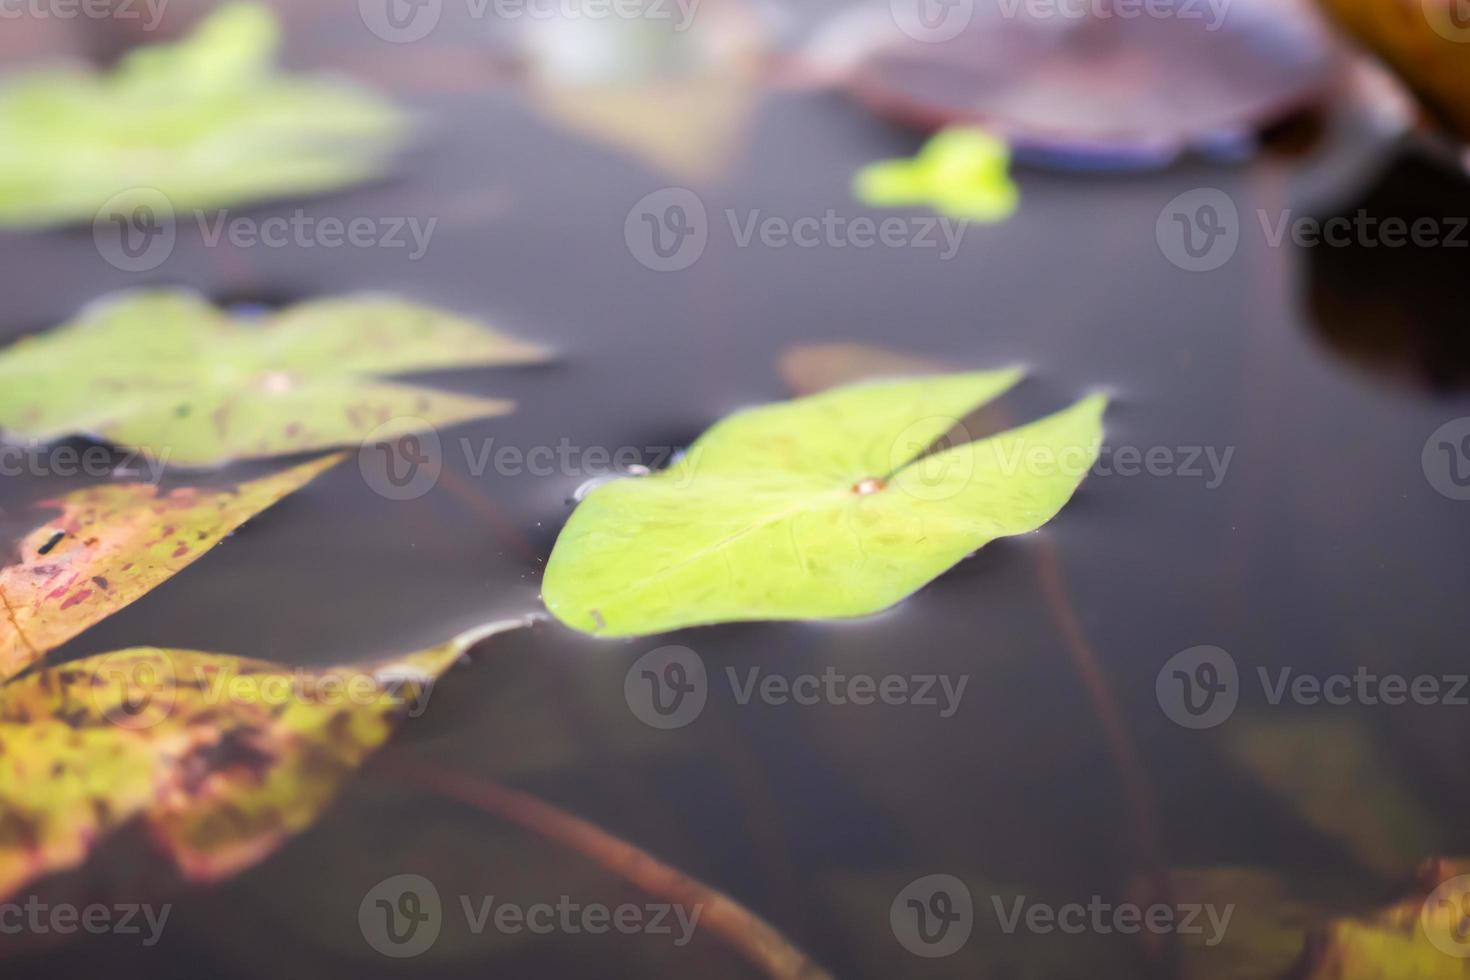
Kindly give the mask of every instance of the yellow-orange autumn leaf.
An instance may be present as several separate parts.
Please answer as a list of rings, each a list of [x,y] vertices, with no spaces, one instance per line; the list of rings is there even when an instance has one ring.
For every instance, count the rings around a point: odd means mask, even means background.
[[[60,511],[21,540],[15,561],[0,570],[0,597],[5,615],[0,620],[0,682],[41,660],[48,651],[134,601],[189,565],[248,519],[285,497],[343,458],[340,454],[320,458],[250,482],[218,490],[184,488],[162,493],[155,485],[134,483],[101,486],[78,491],[45,504]]]
[[[108,833],[140,820],[162,852],[191,880],[212,881],[233,875],[268,855],[287,838],[307,828],[326,807],[348,776],[389,736],[399,718],[422,713],[436,679],[472,644],[519,621],[496,625],[427,650],[359,666],[305,669],[218,654],[142,647],[100,655],[38,671],[0,687],[0,900],[42,875],[78,866]]]

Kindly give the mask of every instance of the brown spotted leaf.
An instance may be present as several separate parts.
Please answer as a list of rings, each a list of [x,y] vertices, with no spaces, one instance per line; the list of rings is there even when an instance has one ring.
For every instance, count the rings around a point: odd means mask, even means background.
[[[513,403],[378,380],[384,375],[541,360],[545,352],[450,313],[387,295],[355,295],[298,304],[261,319],[232,314],[187,291],[160,290],[116,295],[89,306],[73,322],[0,351],[0,426],[27,439],[47,440],[75,434],[92,434],[181,467],[215,467],[236,459],[268,457],[357,444],[369,437],[388,439],[425,428],[507,413]]]
[[[0,598],[4,615],[0,620],[0,682],[42,659],[50,650],[136,600],[189,565],[251,517],[296,490],[343,458],[337,453],[259,479],[218,490],[186,488],[165,492],[150,484],[114,484],[85,489],[45,503],[59,512],[27,535],[19,544],[16,560],[0,570]]]
[[[0,899],[41,875],[78,866],[102,839],[124,825],[140,820],[160,849],[188,879],[207,881],[223,879],[253,864],[314,821],[351,773],[388,738],[399,719],[422,713],[435,680],[473,643],[518,622],[501,624],[430,649],[366,665],[307,670],[219,654],[145,647],[103,654],[29,674],[0,687]]]

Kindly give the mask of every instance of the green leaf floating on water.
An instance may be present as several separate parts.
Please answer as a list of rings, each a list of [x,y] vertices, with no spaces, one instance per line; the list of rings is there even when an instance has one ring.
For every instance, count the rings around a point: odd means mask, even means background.
[[[0,425],[11,435],[42,441],[78,434],[93,435],[182,467],[213,467],[236,459],[266,457],[361,443],[367,437],[390,439],[412,431],[510,412],[513,403],[376,380],[377,375],[535,361],[546,357],[542,350],[446,312],[386,295],[359,295],[301,303],[259,321],[232,315],[187,292],[163,290],[115,295],[92,304],[73,322],[0,351]]]
[[[610,637],[648,634],[716,622],[857,617],[877,612],[905,598],[993,539],[1033,531],[1050,520],[1070,498],[1098,454],[1105,397],[1092,396],[1057,414],[985,439],[923,455],[961,419],[1020,380],[1020,370],[1002,370],[860,384],[733,414],[707,431],[680,461],[651,476],[618,480],[591,491],[572,515],[554,547],[545,575],[542,595],[551,612],[574,629]]]
[[[858,200],[871,207],[900,207],[925,206],[954,219],[999,223],[1012,215],[1019,205],[1019,190],[1009,174],[1010,149],[1003,140],[975,127],[950,127],[933,136],[914,159],[883,160],[866,166],[854,177],[853,191]]]
[[[280,33],[273,14],[263,4],[235,3],[219,8],[184,41],[136,49],[108,74],[67,67],[18,76],[0,88],[0,225],[31,226],[91,220],[101,208],[126,205],[114,197],[161,191],[175,208],[217,208],[264,198],[334,189],[381,174],[387,154],[403,141],[406,130],[403,114],[371,93],[346,82],[278,73],[273,64]]]

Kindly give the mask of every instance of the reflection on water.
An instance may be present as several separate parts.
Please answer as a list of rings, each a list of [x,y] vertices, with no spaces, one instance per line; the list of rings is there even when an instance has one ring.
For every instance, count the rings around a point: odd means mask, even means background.
[[[1441,390],[1463,380],[1463,339],[1451,335],[1457,254],[1272,247],[1254,231],[1256,209],[1279,206],[1268,163],[1099,181],[1022,172],[1023,209],[1002,228],[971,228],[952,261],[927,250],[743,247],[723,226],[727,209],[793,218],[856,213],[845,180],[862,163],[903,153],[903,141],[847,106],[809,95],[772,98],[755,127],[748,166],[725,187],[700,191],[713,222],[705,255],[679,274],[644,270],[621,237],[630,207],[665,181],[621,158],[593,154],[496,93],[441,104],[453,126],[411,180],[301,204],[312,214],[452,214],[466,190],[495,181],[516,191],[494,219],[448,222],[421,264],[381,249],[351,253],[181,248],[169,275],[216,297],[384,287],[461,309],[566,352],[559,364],[511,375],[452,371],[434,383],[515,397],[519,413],[445,430],[441,484],[416,501],[385,501],[345,464],[264,515],[178,578],[66,646],[64,656],[158,643],[317,665],[403,649],[536,606],[538,571],[585,470],[536,477],[475,470],[481,446],[681,446],[732,408],[783,396],[776,358],[795,344],[852,341],[965,367],[1028,363],[1034,371],[1008,408],[1027,418],[1099,385],[1113,389],[1108,460],[1162,449],[1174,465],[1097,473],[1053,525],[1034,536],[992,544],[891,613],[853,624],[740,624],[633,642],[598,642],[550,624],[499,638],[444,683],[389,756],[515,784],[593,821],[747,903],[840,977],[1167,977],[1171,963],[1214,963],[1120,933],[1006,932],[995,908],[1127,899],[1149,869],[1144,837],[1171,868],[1244,869],[1231,879],[1254,892],[1378,900],[1411,854],[1467,853],[1464,708],[1273,704],[1256,679],[1261,668],[1325,676],[1365,669],[1414,675],[1462,672],[1470,608],[1453,598],[1463,581],[1466,505],[1438,493],[1420,465],[1426,437],[1469,405],[1384,389],[1311,340],[1313,328],[1374,362],[1445,366]],[[204,891],[161,879],[144,842],[126,837],[87,870],[37,886],[52,901],[175,901],[165,940],[151,950],[86,935],[17,960],[17,975],[254,978],[282,973],[313,978],[751,976],[717,939],[474,930],[459,899],[616,904],[646,899],[585,861],[471,808],[399,786],[386,766],[371,766],[323,821],[242,878]],[[2,243],[15,305],[6,330],[61,320],[95,293],[130,283],[99,260],[84,233]],[[1238,254],[1213,273],[1183,273],[1161,254],[1154,227],[1166,202],[1199,186],[1225,190],[1246,220]],[[794,703],[739,696],[753,670],[760,677],[968,678],[951,715],[921,704]],[[432,880],[445,909],[437,942],[417,960],[391,960],[363,941],[358,906],[379,882],[403,873]],[[1229,651],[1244,685],[1236,711],[1213,729],[1184,729],[1160,708],[1157,675],[1173,655],[1202,644]],[[640,656],[673,643],[697,652],[711,680],[699,717],[672,731],[645,725],[626,700],[625,676]],[[893,920],[895,900],[929,874],[959,878],[973,900],[973,933],[952,956],[927,960],[905,949]],[[1347,725],[1355,748],[1324,802],[1279,790],[1308,735]],[[1365,198],[1375,213],[1465,213],[1453,183],[1410,164]],[[1140,829],[1117,744],[1098,717],[1104,696],[1146,777],[1153,832]],[[51,485],[18,479],[4,486],[8,521]],[[1208,450],[1232,462],[1214,487],[1186,470]],[[1106,685],[1079,671],[1079,635]],[[1312,290],[1310,323],[1294,298],[1302,282]]]
[[[1322,216],[1323,228],[1335,220],[1344,244],[1310,249],[1307,272],[1313,326],[1335,351],[1377,371],[1444,393],[1470,385],[1470,330],[1466,330],[1466,312],[1470,307],[1470,178],[1455,164],[1410,147],[1405,149],[1363,194],[1335,214]],[[1384,222],[1402,222],[1402,229]]]

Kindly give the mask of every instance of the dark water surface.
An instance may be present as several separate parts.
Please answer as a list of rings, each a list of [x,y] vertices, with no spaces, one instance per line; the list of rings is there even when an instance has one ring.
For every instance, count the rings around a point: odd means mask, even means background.
[[[1262,664],[1321,674],[1367,666],[1409,674],[1462,671],[1469,620],[1464,554],[1470,506],[1436,492],[1420,463],[1427,438],[1470,404],[1450,383],[1343,351],[1313,300],[1318,265],[1348,258],[1268,243],[1255,209],[1352,213],[1394,154],[1330,144],[1314,156],[1231,167],[1196,164],[1149,176],[1094,178],[1022,172],[1022,211],[1005,226],[970,228],[950,262],[931,249],[739,248],[723,214],[857,215],[847,176],[865,161],[912,152],[915,143],[830,95],[776,94],[766,99],[728,183],[700,191],[711,218],[708,250],[689,270],[661,275],[637,264],[622,237],[629,208],[670,181],[543,125],[514,94],[434,99],[429,148],[395,182],[301,204],[310,215],[439,217],[428,255],[412,264],[401,250],[200,249],[194,228],[149,283],[187,284],[217,297],[273,301],[382,288],[477,315],[560,351],[551,366],[445,373],[434,384],[519,400],[516,415],[444,430],[445,476],[427,497],[400,503],[376,495],[350,460],[263,515],[196,565],[66,646],[67,657],[144,644],[215,650],[298,664],[324,664],[426,646],[472,625],[537,609],[539,574],[583,474],[473,474],[463,446],[683,446],[733,408],[784,397],[775,359],[792,343],[851,339],[977,367],[1026,362],[1034,374],[1008,404],[1018,416],[1040,414],[1101,386],[1117,396],[1107,418],[1108,446],[1233,453],[1218,487],[1205,475],[1097,475],[1044,532],[991,545],[894,611],[857,624],[727,625],[634,642],[594,642],[551,623],[492,641],[436,689],[428,716],[411,723],[318,824],[239,879],[211,888],[181,886],[151,870],[147,848],[125,837],[84,871],[34,889],[100,900],[174,902],[163,942],[149,950],[121,936],[83,937],[14,962],[14,975],[249,978],[754,976],[753,970],[708,933],[679,948],[667,936],[473,934],[458,900],[644,902],[650,899],[582,859],[473,809],[397,783],[396,768],[419,763],[522,787],[619,835],[746,903],[839,977],[1129,977],[1162,974],[1127,936],[1005,935],[990,900],[1124,901],[1143,866],[1124,783],[1062,628],[1068,614],[1081,625],[1154,791],[1159,850],[1173,867],[1256,867],[1300,884],[1330,880],[1341,895],[1381,896],[1393,881],[1391,858],[1470,852],[1463,756],[1470,708],[1270,706],[1251,679],[1235,716],[1215,730],[1186,731],[1161,711],[1154,680],[1174,653],[1204,643],[1227,649],[1249,679]],[[86,230],[3,240],[7,337],[61,321],[98,293],[143,283],[105,265]],[[1375,772],[1329,739],[1331,811],[1364,833],[1333,833],[1234,761],[1230,740],[1257,725],[1346,725],[1378,747]],[[916,705],[739,705],[723,670],[938,675],[969,678],[957,713]],[[429,954],[401,962],[375,953],[359,933],[358,904],[378,881],[404,872],[432,879],[446,905],[442,934]],[[937,872],[963,879],[976,901],[976,931],[960,954],[931,961],[906,952],[891,932],[889,906],[908,881]],[[692,647],[712,673],[708,707],[688,728],[657,732],[628,710],[623,677],[636,657],[667,643]],[[1220,270],[1191,274],[1170,263],[1156,241],[1156,219],[1171,198],[1202,186],[1223,189],[1240,208],[1241,246]],[[1380,840],[1381,779],[1398,788],[1422,816],[1409,837]],[[58,491],[56,481],[6,482],[3,517],[11,533],[34,525],[27,502]],[[1466,309],[1465,251],[1433,288],[1435,308]],[[1416,296],[1373,289],[1417,331]],[[1274,755],[1313,770],[1319,757],[1283,738]],[[1352,285],[1373,280],[1376,256],[1354,252]],[[1049,554],[1061,569],[1065,599],[1041,584]]]

